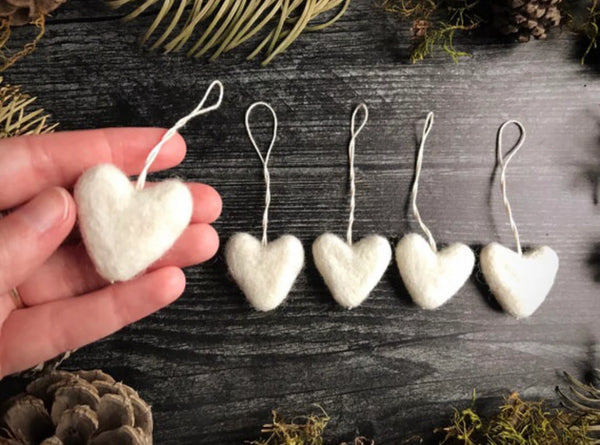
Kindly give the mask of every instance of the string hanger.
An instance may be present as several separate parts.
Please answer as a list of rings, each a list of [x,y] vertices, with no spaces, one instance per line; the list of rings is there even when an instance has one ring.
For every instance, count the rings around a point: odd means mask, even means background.
[[[270,176],[268,166],[270,155],[275,143],[277,135],[278,121],[275,111],[268,103],[261,101],[252,104],[248,109],[245,116],[245,124],[248,136],[263,165],[263,171],[266,189],[265,196],[265,207],[262,222],[262,236],[261,243],[263,246],[267,244],[268,213],[271,199],[270,182]],[[271,113],[273,117],[273,133],[271,141],[265,156],[263,156],[253,136],[249,120],[252,112],[257,106],[262,106],[268,109]]]
[[[347,237],[347,244],[352,246],[352,232],[353,224],[355,219],[354,215],[355,211],[355,197],[356,193],[355,178],[354,163],[356,139],[368,121],[368,109],[366,104],[362,103],[356,107],[352,114],[350,131],[351,137],[348,148],[350,180],[350,190],[351,194],[350,199],[350,211],[346,239]],[[356,120],[358,113],[362,110],[363,112],[363,119],[357,130],[356,127]]]
[[[143,189],[145,184],[147,175],[150,168],[165,143],[176,134],[178,130],[185,126],[190,120],[196,117],[210,112],[219,108],[223,100],[224,90],[223,84],[218,80],[212,82],[206,91],[202,99],[193,111],[179,120],[165,133],[161,139],[150,152],[146,159],[144,167],[137,179],[136,187],[137,191]],[[216,86],[219,90],[217,101],[213,104],[204,108],[205,103]]]
[[[411,201],[413,213],[418,223],[422,230],[426,235],[430,246],[433,251],[437,253],[437,247],[436,242],[431,232],[425,224],[420,215],[417,204],[417,200],[420,175],[422,169],[423,155],[425,144],[434,122],[434,112],[428,112],[423,129],[419,148],[415,168],[415,177],[411,194]]]
[[[526,132],[522,123],[516,120],[512,119],[503,123],[499,129],[497,137],[497,160],[498,164],[501,168],[500,185],[503,202],[509,219],[510,226],[513,232],[516,243],[517,251],[519,255],[522,255],[522,248],[519,234],[517,226],[513,216],[512,210],[508,199],[506,185],[506,170],[510,162],[523,145],[526,138]],[[503,133],[506,127],[513,124],[516,125],[520,133],[519,138],[515,145],[504,155],[502,146],[503,144]]]

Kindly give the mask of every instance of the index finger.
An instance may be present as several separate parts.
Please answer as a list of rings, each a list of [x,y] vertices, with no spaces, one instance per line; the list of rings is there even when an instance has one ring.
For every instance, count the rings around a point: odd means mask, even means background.
[[[108,129],[76,131],[18,137],[0,140],[0,209],[7,209],[25,202],[45,189],[55,186],[70,187],[87,168],[103,163],[112,163],[129,175],[137,174],[142,170],[146,157],[167,130],[158,128],[110,128]],[[164,146],[151,167],[152,172],[176,166],[184,159],[186,149],[185,140],[177,133]]]

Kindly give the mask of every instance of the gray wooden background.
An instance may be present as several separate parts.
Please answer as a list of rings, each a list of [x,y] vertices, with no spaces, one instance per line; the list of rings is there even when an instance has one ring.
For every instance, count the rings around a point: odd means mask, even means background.
[[[524,397],[553,399],[560,369],[582,376],[592,362],[599,331],[600,209],[595,202],[595,186],[600,170],[600,73],[579,63],[575,39],[566,32],[555,34],[551,41],[521,45],[473,40],[464,45],[474,56],[455,65],[441,53],[417,65],[408,64],[408,28],[375,7],[373,0],[354,0],[346,16],[325,32],[303,36],[268,68],[244,60],[245,52],[227,55],[214,64],[150,52],[136,44],[152,17],[125,24],[99,1],[73,0],[55,14],[36,53],[4,73],[7,82],[23,85],[67,129],[113,126],[168,126],[192,109],[212,79],[222,79],[227,92],[221,110],[192,122],[183,132],[190,150],[181,167],[168,173],[214,185],[222,194],[225,209],[216,226],[224,242],[235,231],[248,231],[259,237],[264,193],[260,164],[246,137],[243,122],[245,109],[256,100],[268,100],[279,114],[280,132],[272,157],[272,198],[270,237],[290,232],[300,238],[309,252],[311,242],[325,230],[344,235],[348,208],[347,148],[350,113],[363,100],[370,107],[370,121],[357,142],[356,162],[358,186],[355,237],[377,232],[395,243],[401,235],[418,228],[406,211],[416,148],[416,135],[427,110],[437,114],[425,156],[419,209],[440,243],[462,241],[476,247],[494,240],[513,246],[494,175],[496,129],[506,118],[520,118],[528,130],[528,140],[509,170],[509,191],[525,245],[548,244],[558,251],[561,263],[555,287],[540,310],[528,320],[517,321],[499,311],[487,292],[479,271],[454,299],[437,311],[423,311],[412,305],[394,264],[363,306],[349,312],[335,305],[310,259],[287,301],[276,311],[264,314],[252,311],[227,273],[221,252],[209,263],[187,270],[189,284],[183,297],[170,307],[102,341],[81,350],[64,365],[68,368],[102,368],[136,388],[154,406],[157,444],[238,444],[258,437],[260,425],[269,420],[273,407],[291,415],[305,412],[318,402],[333,417],[328,435],[332,441],[352,437],[356,432],[377,438],[379,444],[396,444],[416,433],[430,440],[430,431],[450,417],[452,408],[467,406],[476,387],[482,409],[492,409],[509,391],[518,390]],[[265,113],[255,132],[266,142],[269,130]],[[24,41],[25,32],[17,32],[17,42]]]

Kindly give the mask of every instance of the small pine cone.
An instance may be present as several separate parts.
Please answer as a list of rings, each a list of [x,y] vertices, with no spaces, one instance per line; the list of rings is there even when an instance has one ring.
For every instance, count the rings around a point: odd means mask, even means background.
[[[536,39],[546,39],[548,30],[559,25],[561,21],[561,15],[558,5],[562,0],[501,0],[493,2],[492,10],[493,14],[493,23],[496,29],[504,35],[513,36],[520,42],[527,42],[533,37]]]
[[[54,371],[46,374],[31,382],[26,388],[26,392],[8,400],[0,418],[0,445],[152,445],[153,422],[150,408],[131,387],[117,382],[109,375],[97,370],[76,372]]]
[[[0,18],[7,20],[9,20],[10,25],[19,26],[31,23],[53,11],[68,0],[0,0]]]

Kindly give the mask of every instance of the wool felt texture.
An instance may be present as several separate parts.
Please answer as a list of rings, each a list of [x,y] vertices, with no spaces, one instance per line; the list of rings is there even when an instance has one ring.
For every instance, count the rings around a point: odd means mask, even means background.
[[[555,251],[547,246],[542,246],[523,254],[518,253],[498,243],[491,243],[482,250],[480,257],[481,269],[488,284],[496,299],[505,311],[517,318],[525,318],[533,314],[545,300],[553,285],[559,266],[559,258]]]
[[[230,273],[252,306],[259,311],[269,311],[274,309],[282,303],[289,293],[304,264],[304,250],[300,241],[292,235],[284,235],[273,241],[264,244],[248,233],[237,233],[228,240],[225,250],[225,257]]]
[[[341,305],[349,309],[359,306],[367,297],[380,280],[391,261],[392,251],[389,242],[383,237],[376,235],[368,236],[351,245],[332,233],[326,233],[319,236],[313,244],[312,251],[315,264],[335,300]]]
[[[543,302],[553,285],[559,265],[558,255],[549,247],[543,246],[523,254],[518,228],[513,216],[507,193],[506,180],[506,170],[509,163],[523,145],[526,137],[525,127],[517,120],[508,120],[502,124],[498,131],[497,144],[497,163],[501,167],[500,184],[502,198],[516,243],[516,252],[497,243],[491,243],[482,250],[480,259],[482,272],[492,292],[505,311],[517,318],[524,318],[533,314]],[[505,157],[502,147],[502,136],[506,127],[515,124],[520,132],[518,141]]]
[[[245,118],[245,124],[249,138],[262,164],[266,188],[265,199],[265,206],[262,223],[262,237],[260,241],[248,233],[239,233],[230,238],[225,248],[225,258],[232,276],[252,306],[258,311],[271,311],[281,304],[290,291],[296,278],[304,265],[304,250],[300,241],[292,235],[285,235],[274,241],[268,243],[267,234],[269,209],[271,198],[268,164],[276,139],[278,122],[276,112],[267,102],[256,102],[248,108]],[[263,156],[253,136],[250,126],[250,116],[253,110],[260,106],[267,108],[273,118],[273,135],[265,156]]]
[[[191,193],[185,184],[177,180],[164,181],[148,189],[143,189],[150,168],[164,145],[172,137],[193,118],[217,109],[223,101],[224,87],[218,80],[211,83],[198,105],[187,115],[178,120],[149,152],[134,188],[127,176],[113,165],[100,165],[87,170],[79,179],[75,187],[75,200],[77,204],[80,229],[88,252],[100,275],[111,282],[129,280],[143,271],[166,252],[175,242],[189,223],[192,215],[193,201]],[[205,107],[206,102],[216,87],[219,96],[215,103]]]
[[[475,257],[472,251],[467,245],[460,243],[452,244],[439,251],[434,251],[427,241],[421,236],[414,232],[403,237],[396,246],[395,255],[400,274],[405,285],[415,304],[424,309],[435,309],[442,305],[459,291],[471,274],[475,263]]]
[[[169,180],[158,183],[152,187],[139,190],[135,188],[128,177],[114,165],[102,164],[87,170],[76,183],[74,194],[77,205],[80,230],[89,255],[101,276],[111,282],[128,280],[136,276],[161,257],[175,242],[190,222],[193,206],[192,196],[187,186],[179,180]]]
[[[385,238],[375,235],[367,237],[354,244],[352,240],[352,230],[354,219],[356,190],[354,164],[356,139],[368,121],[368,107],[364,104],[359,104],[352,113],[350,132],[351,137],[348,147],[349,170],[350,176],[350,211],[345,242],[332,233],[325,233],[318,237],[313,244],[312,249],[315,264],[334,298],[340,305],[350,309],[360,305],[378,283],[389,264],[392,254],[390,245]],[[364,116],[361,123],[356,129],[356,119],[361,110]]]
[[[466,244],[456,243],[438,251],[435,240],[431,232],[422,219],[417,206],[417,198],[425,144],[434,122],[434,115],[431,111],[427,116],[424,126],[415,166],[415,176],[411,196],[411,202],[413,213],[422,230],[427,237],[427,241],[421,236],[415,233],[408,234],[398,242],[395,252],[396,260],[399,271],[405,285],[415,304],[424,309],[435,309],[447,302],[464,284],[469,277],[474,267],[475,257],[472,251]]]

